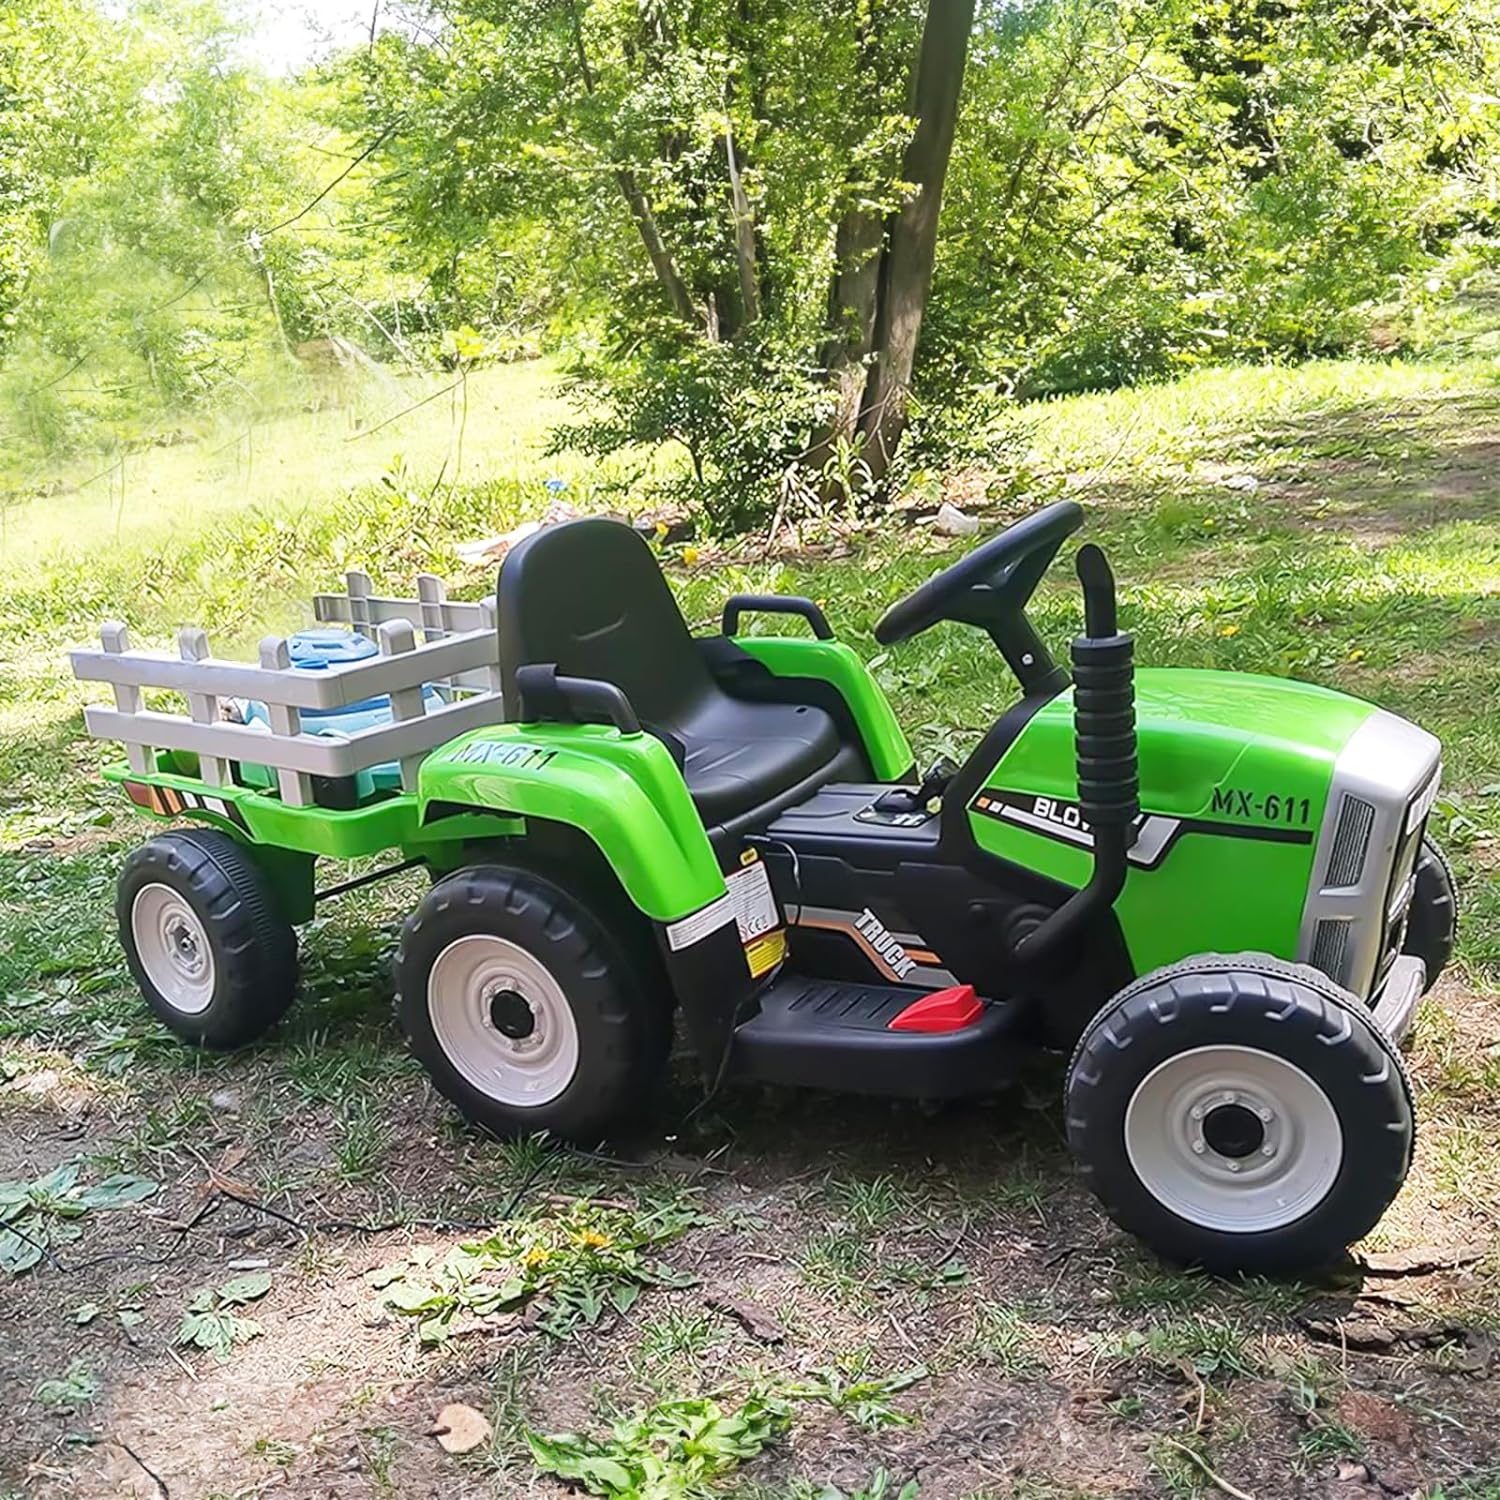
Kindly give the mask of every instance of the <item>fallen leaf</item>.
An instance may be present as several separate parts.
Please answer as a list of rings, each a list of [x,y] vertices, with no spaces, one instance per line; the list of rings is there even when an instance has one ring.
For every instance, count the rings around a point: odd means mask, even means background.
[[[754,1337],[766,1343],[780,1343],[786,1338],[785,1331],[776,1319],[752,1301],[716,1291],[708,1291],[704,1298],[707,1305],[725,1313],[734,1318]]]
[[[428,1435],[436,1437],[439,1444],[446,1452],[460,1454],[468,1452],[489,1441],[491,1434],[490,1424],[482,1414],[472,1407],[462,1403],[453,1403],[441,1408]]]
[[[1457,1268],[1478,1262],[1486,1254],[1486,1247],[1478,1243],[1449,1247],[1428,1245],[1400,1251],[1366,1253],[1355,1258],[1365,1274],[1392,1277],[1422,1275],[1440,1270]]]
[[[1375,1352],[1390,1350],[1401,1340],[1403,1334],[1385,1324],[1369,1318],[1324,1319],[1304,1318],[1299,1320],[1308,1333],[1316,1338],[1357,1350]]]

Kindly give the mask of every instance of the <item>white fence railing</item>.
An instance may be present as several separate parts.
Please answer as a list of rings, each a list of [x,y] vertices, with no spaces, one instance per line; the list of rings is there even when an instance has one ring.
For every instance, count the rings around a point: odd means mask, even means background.
[[[131,768],[142,773],[155,769],[157,749],[197,753],[201,778],[212,786],[232,783],[232,762],[274,768],[282,801],[300,806],[313,802],[310,777],[347,777],[374,766],[399,761],[403,787],[412,788],[423,756],[461,733],[502,718],[494,597],[474,603],[448,602],[439,578],[421,575],[416,600],[376,599],[365,573],[350,572],[347,594],[318,594],[313,607],[319,621],[344,622],[378,643],[380,655],[311,671],[292,666],[286,639],[269,636],[260,643],[258,665],[214,658],[204,630],[187,626],[178,634],[179,655],[130,649],[127,626],[112,621],[101,628],[101,649],[71,652],[74,676],[112,686],[114,707],[89,706],[84,717],[91,736],[123,742]],[[302,712],[336,710],[379,696],[391,699],[391,722],[345,733],[305,732]],[[270,730],[227,719],[222,710],[230,699],[253,699],[265,704]],[[188,704],[187,716],[146,709],[145,688],[179,692]],[[447,690],[441,706],[430,707],[423,688],[434,683]]]

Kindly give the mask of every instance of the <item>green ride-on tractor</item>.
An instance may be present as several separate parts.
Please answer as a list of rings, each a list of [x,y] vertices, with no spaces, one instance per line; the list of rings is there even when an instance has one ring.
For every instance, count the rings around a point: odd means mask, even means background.
[[[1104,554],[1089,544],[1076,554],[1087,622],[1063,667],[1027,621],[1026,604],[1083,512],[1064,501],[1030,515],[938,573],[882,617],[874,636],[894,646],[946,620],[984,630],[1021,688],[963,764],[922,775],[874,678],[809,599],[736,595],[716,636],[692,636],[646,541],[621,522],[588,518],[537,532],[508,554],[483,627],[412,649],[411,626],[380,625],[393,708],[385,777],[344,740],[272,708],[274,734],[224,739],[200,702],[172,738],[164,714],[133,730],[132,680],[222,693],[256,669],[159,659],[164,677],[130,676],[130,654],[80,654],[80,673],[116,683],[117,713],[89,710],[93,732],[135,741],[132,764],[110,772],[146,810],[208,825],[158,836],[128,859],[119,882],[120,930],[135,975],[156,1015],[189,1040],[227,1046],[261,1033],[287,1008],[295,982],[294,923],[312,913],[315,858],[396,852],[435,878],[403,929],[396,968],[401,1023],[436,1085],[467,1117],[494,1132],[597,1141],[651,1096],[679,1016],[707,1087],[738,1079],[935,1101],[999,1091],[1037,1048],[1066,1055],[1066,1135],[1089,1183],[1115,1221],[1169,1258],[1223,1270],[1288,1271],[1324,1263],[1372,1228],[1400,1188],[1413,1155],[1413,1101],[1398,1049],[1419,1000],[1450,958],[1456,921],[1452,875],[1425,830],[1440,778],[1440,744],[1414,725],[1350,696],[1292,681],[1218,671],[1135,669]],[[285,697],[308,706],[349,701],[338,663]],[[812,634],[740,635],[747,613],[799,615]],[[351,599],[356,633],[373,631],[369,599]],[[280,770],[249,775],[253,744]],[[296,678],[271,642],[261,662]],[[424,684],[423,650],[449,680]]]

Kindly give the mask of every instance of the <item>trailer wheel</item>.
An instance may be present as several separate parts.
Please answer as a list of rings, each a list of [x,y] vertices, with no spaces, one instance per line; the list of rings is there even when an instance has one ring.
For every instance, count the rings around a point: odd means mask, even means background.
[[[1450,865],[1440,847],[1428,836],[1424,835],[1415,866],[1415,885],[1410,906],[1403,952],[1422,958],[1426,966],[1426,988],[1430,989],[1451,960],[1456,937],[1458,910],[1455,879]]]
[[[1405,1180],[1415,1141],[1411,1092],[1400,1057],[1356,998],[1316,971],[1260,955],[1198,957],[1148,975],[1120,993],[1088,1026],[1070,1064],[1066,1093],[1067,1135],[1087,1179],[1115,1222],[1168,1259],[1224,1272],[1289,1273],[1326,1265],[1375,1225]]]
[[[226,1050],[253,1040],[275,1024],[292,1004],[297,982],[297,949],[295,931],[277,910],[269,880],[250,854],[230,836],[213,829],[163,833],[129,855],[118,878],[116,907],[122,944],[132,973],[153,1013],[173,1032],[191,1043]]]
[[[662,1063],[661,1032],[665,997],[650,991],[624,945],[587,907],[555,883],[527,871],[488,865],[461,870],[435,885],[405,924],[397,961],[400,1015],[412,1047],[439,1089],[467,1118],[503,1138],[546,1131],[571,1141],[594,1142],[648,1098]]]

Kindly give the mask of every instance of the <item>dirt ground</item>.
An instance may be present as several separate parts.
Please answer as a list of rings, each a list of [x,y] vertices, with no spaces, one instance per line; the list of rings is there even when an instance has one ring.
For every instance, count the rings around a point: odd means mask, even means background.
[[[1061,1135],[1058,1065],[1042,1063],[1002,1098],[943,1111],[786,1091],[733,1090],[701,1110],[685,1057],[642,1131],[600,1157],[493,1142],[463,1128],[408,1057],[391,1012],[390,953],[415,884],[319,917],[303,934],[303,998],[263,1044],[225,1058],[189,1054],[143,1016],[108,921],[114,869],[140,828],[109,827],[74,701],[55,688],[61,646],[42,639],[0,812],[24,831],[0,844],[0,1185],[77,1163],[80,1187],[122,1172],[158,1185],[137,1202],[86,1212],[40,1264],[0,1280],[0,1500],[204,1500],[563,1496],[569,1489],[533,1464],[526,1433],[591,1432],[667,1400],[711,1394],[732,1410],[753,1390],[793,1391],[784,1433],[721,1477],[714,1492],[747,1500],[1063,1500],[1226,1495],[1232,1500],[1500,1500],[1500,829],[1500,657],[1499,388],[1486,365],[1453,396],[1311,413],[1248,434],[1230,426],[1163,455],[1114,460],[1150,427],[1100,419],[1099,453],[1070,475],[1140,601],[1141,660],[1286,673],[1346,687],[1433,727],[1449,755],[1442,818],[1467,908],[1459,963],[1422,1007],[1410,1057],[1419,1117],[1417,1162],[1405,1189],[1359,1257],[1316,1282],[1220,1281],[1163,1266],[1114,1229],[1079,1183]],[[637,1300],[551,1332],[535,1303],[426,1346],[370,1274],[425,1246],[436,1256],[498,1224],[545,1225],[576,1212],[676,1225]],[[926,638],[887,681],[905,723],[986,723],[996,691],[991,657]],[[866,623],[891,599],[897,569],[919,582],[926,556],[897,540],[866,559],[842,544],[789,581]],[[240,1278],[268,1275],[270,1286],[231,1311],[260,1329],[216,1354],[179,1340],[190,1306]],[[457,1401],[484,1415],[493,1435],[462,1456],[439,1445],[436,1414]],[[716,618],[724,588],[679,577],[691,610]]]
[[[1415,1174],[1379,1234],[1414,1263],[1380,1275],[1349,1266],[1320,1284],[1215,1281],[1168,1271],[1121,1238],[1076,1183],[1061,1141],[1049,1068],[994,1103],[936,1113],[864,1101],[752,1091],[730,1094],[688,1129],[625,1141],[615,1162],[498,1147],[458,1130],[420,1077],[400,1067],[381,1084],[379,1166],[353,1175],[342,1097],[293,1109],[270,1047],[196,1077],[165,1071],[156,1104],[123,1108],[61,1056],[43,1057],[0,1092],[0,1179],[32,1179],[68,1160],[123,1151],[162,1188],[140,1204],[86,1215],[81,1236],[0,1289],[0,1482],[35,1500],[224,1496],[497,1496],[563,1493],[525,1458],[519,1430],[599,1429],[602,1415],[656,1398],[839,1367],[879,1374],[926,1371],[889,1402],[891,1424],[869,1429],[824,1403],[801,1406],[787,1436],[734,1475],[743,1495],[813,1494],[829,1482],[852,1494],[880,1468],[926,1497],[1156,1496],[1238,1491],[1261,1497],[1500,1495],[1492,1219],[1487,1204],[1453,1199],[1445,1132],[1425,1133]],[[628,1313],[560,1341],[518,1319],[427,1349],[374,1296],[366,1275],[419,1243],[448,1247],[498,1210],[541,1214],[589,1193],[626,1205],[689,1201],[696,1222],[662,1252],[693,1284],[646,1292]],[[1448,984],[1428,1004],[1413,1070],[1422,1094],[1500,1051],[1500,1020],[1492,1003]],[[264,1329],[223,1361],[172,1341],[188,1299],[246,1268],[270,1270],[271,1291],[248,1311]],[[493,1418],[494,1442],[463,1458],[444,1453],[430,1432],[439,1408],[463,1400]],[[42,1381],[82,1368],[92,1393],[69,1410],[37,1398]],[[668,1122],[693,1103],[685,1076],[657,1112]],[[400,1043],[382,1012],[363,1022],[395,1054]],[[411,1225],[417,1202],[447,1226]],[[1493,1143],[1493,1109],[1473,1120]]]

